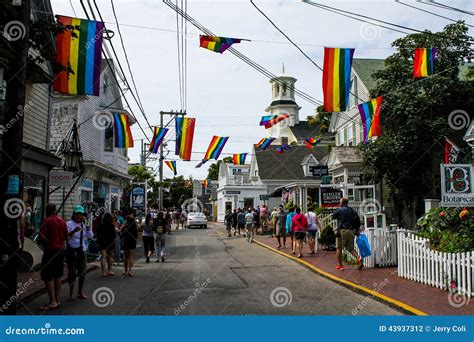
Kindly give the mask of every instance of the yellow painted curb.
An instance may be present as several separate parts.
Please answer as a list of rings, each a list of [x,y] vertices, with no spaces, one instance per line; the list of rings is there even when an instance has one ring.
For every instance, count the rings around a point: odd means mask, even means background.
[[[332,274],[322,270],[306,261],[296,257],[289,255],[278,250],[270,246],[256,240],[252,241],[263,247],[271,250],[283,256],[300,263],[304,265],[314,271],[334,281],[356,289],[369,294],[404,310],[415,315],[422,316],[427,316],[428,314],[411,306],[407,304],[382,294],[360,285],[352,282],[345,279],[340,278]]]

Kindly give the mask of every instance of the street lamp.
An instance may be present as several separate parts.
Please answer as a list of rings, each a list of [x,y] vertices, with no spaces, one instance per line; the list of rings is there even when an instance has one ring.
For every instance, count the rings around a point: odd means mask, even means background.
[[[82,152],[78,151],[71,150],[69,151],[65,151],[64,154],[64,161],[63,166],[64,170],[76,172],[82,169]]]

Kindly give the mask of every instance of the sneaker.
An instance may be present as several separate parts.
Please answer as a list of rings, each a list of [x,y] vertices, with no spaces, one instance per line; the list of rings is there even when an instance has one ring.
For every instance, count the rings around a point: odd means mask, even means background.
[[[161,260],[161,262],[165,262],[165,259],[162,255]]]
[[[341,271],[342,271],[346,268],[343,267],[345,266],[340,265],[336,266],[336,270]]]
[[[359,256],[357,260],[358,270],[362,270],[363,268],[364,267],[362,258]]]
[[[149,257],[146,257],[146,263],[150,263],[150,261]]]

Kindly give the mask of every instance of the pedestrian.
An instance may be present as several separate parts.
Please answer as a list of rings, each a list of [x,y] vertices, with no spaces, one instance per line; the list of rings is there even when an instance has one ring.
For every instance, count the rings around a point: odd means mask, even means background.
[[[116,265],[119,265],[122,260],[123,260],[122,255],[121,244],[122,246],[121,237],[121,229],[123,225],[119,221],[124,219],[119,215],[117,211],[116,210],[113,216],[113,222],[115,229],[115,251],[114,256]]]
[[[234,236],[236,236],[237,230],[237,211],[238,210],[234,209],[232,215],[232,227],[234,230]]]
[[[68,270],[69,296],[69,300],[74,300],[75,279],[78,279],[78,299],[86,299],[87,297],[84,292],[85,277],[87,266],[86,254],[85,252],[87,249],[85,241],[88,238],[93,238],[93,233],[91,227],[85,224],[85,209],[80,205],[76,205],[73,210],[72,219],[66,223],[68,234],[68,241],[65,254]]]
[[[275,237],[276,235],[276,220],[278,213],[276,206],[275,208],[274,206],[273,210],[270,215],[270,222],[272,229],[272,237]]]
[[[172,234],[171,233],[172,217],[170,212],[169,209],[166,209],[165,216],[165,218],[167,229],[168,234]]]
[[[146,215],[145,221],[142,227],[141,228],[143,232],[142,235],[143,244],[144,248],[144,254],[146,259],[146,263],[150,263],[150,256],[153,254],[154,250],[154,216],[151,212]]]
[[[241,236],[241,230],[242,232],[245,228],[245,214],[243,210],[239,208],[237,216],[237,223],[238,235]]]
[[[292,229],[292,219],[295,214],[295,209],[294,207],[290,207],[286,218],[286,232],[287,236],[290,236],[291,242],[292,254],[295,255],[295,248],[294,233]]]
[[[179,228],[180,222],[180,213],[176,208],[173,213],[174,223],[175,221],[176,226],[176,230],[180,229]]]
[[[305,239],[308,228],[308,222],[305,215],[301,214],[301,209],[298,207],[295,214],[292,219],[292,231],[294,232],[295,246],[295,250],[298,252],[297,257],[302,259],[303,253],[302,255],[303,240]]]
[[[131,209],[128,216],[126,218],[126,222],[122,230],[122,236],[124,255],[124,271],[123,276],[133,277],[132,272],[133,265],[134,261],[134,252],[136,248],[138,235],[138,230],[136,222],[136,213],[134,209]]]
[[[115,240],[116,236],[115,227],[113,221],[113,216],[109,213],[105,213],[97,231],[97,242],[99,246],[101,253],[101,265],[102,277],[112,276],[115,274],[112,272],[113,256],[115,245]]]
[[[40,228],[39,239],[43,247],[44,252],[42,257],[41,266],[41,277],[45,283],[49,299],[49,303],[39,308],[41,310],[53,310],[61,307],[60,298],[60,294],[64,269],[64,251],[65,243],[68,239],[68,231],[65,223],[63,219],[56,215],[56,206],[50,203],[46,205],[46,219]]]
[[[230,210],[227,210],[224,218],[227,232],[228,233],[228,237],[231,237],[232,218],[232,216],[233,216]]]
[[[306,215],[306,218],[308,222],[308,231],[307,233],[309,241],[308,245],[310,250],[309,254],[313,255],[315,253],[316,235],[318,230],[320,226],[319,218],[317,216],[312,207],[310,207]]]
[[[286,235],[287,237],[286,228],[286,219],[287,215],[283,207],[281,205],[278,212],[278,213],[275,218],[276,226],[276,235],[278,243],[278,247],[276,248],[286,248]],[[283,241],[283,247],[281,242],[281,238]]]
[[[250,207],[245,217],[246,235],[247,241],[251,242],[253,241],[254,221],[254,215],[251,208],[250,210]]]
[[[159,211],[157,217],[153,222],[154,227],[155,239],[155,253],[157,258],[156,262],[165,262],[164,253],[165,253],[166,231],[166,224],[165,217],[162,211]]]
[[[259,223],[261,228],[262,228],[261,232],[262,236],[264,232],[268,227],[268,219],[269,213],[266,204],[264,204],[260,207],[259,214]]]
[[[186,211],[182,210],[180,214],[180,222],[183,230],[184,229],[186,228],[187,216],[187,215]]]
[[[346,197],[340,199],[340,207],[332,214],[332,218],[337,220],[336,244],[338,265],[336,267],[337,270],[343,271],[344,269],[342,258],[342,251],[344,248],[356,258],[359,271],[363,268],[363,261],[355,250],[354,245],[355,236],[359,236],[360,220],[359,216],[355,210],[348,206],[349,201]]]
[[[260,226],[260,208],[258,205],[257,208],[253,210],[254,220],[254,228],[256,233],[257,233]]]

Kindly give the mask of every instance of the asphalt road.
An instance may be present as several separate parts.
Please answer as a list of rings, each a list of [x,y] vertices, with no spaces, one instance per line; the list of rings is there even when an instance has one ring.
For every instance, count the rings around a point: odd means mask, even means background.
[[[183,231],[175,231],[167,237],[167,254],[165,263],[145,263],[141,248],[137,249],[137,260],[133,278],[121,278],[122,268],[115,267],[116,276],[112,277],[102,278],[99,269],[88,274],[86,284],[87,300],[67,301],[68,289],[64,285],[62,292],[62,307],[54,311],[44,313],[37,310],[41,305],[47,303],[47,296],[43,295],[19,308],[18,314],[23,315],[33,314],[78,315],[250,315],[352,315],[355,308],[361,305],[360,315],[399,315],[398,311],[369,297],[354,292],[320,276],[293,261],[257,245],[247,243],[243,237],[228,238],[222,226],[211,224],[208,229],[190,229]]]

